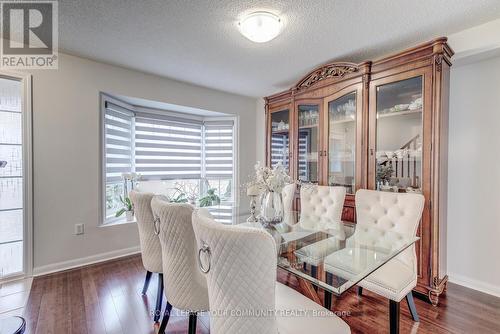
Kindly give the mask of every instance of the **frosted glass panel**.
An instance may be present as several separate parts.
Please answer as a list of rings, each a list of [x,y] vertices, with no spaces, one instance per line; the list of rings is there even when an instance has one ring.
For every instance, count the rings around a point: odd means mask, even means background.
[[[23,272],[23,229],[24,225],[23,216],[23,134],[22,97],[21,82],[0,77],[0,279],[5,276]]]
[[[22,90],[21,82],[13,80],[8,79],[0,78],[0,110],[7,111],[21,112],[21,101],[22,103],[21,96],[21,88]]]
[[[10,243],[4,244],[0,244],[0,277],[22,272],[23,270],[23,244],[22,240],[17,242]]]
[[[0,177],[18,177],[22,176],[22,146],[18,145],[0,145],[0,160],[7,162],[4,167],[0,169]]]
[[[4,179],[0,179],[0,210],[15,209],[23,207],[23,182],[21,178],[6,178]]]
[[[23,236],[23,210],[15,210],[13,211],[6,211],[0,212],[0,244],[13,241],[22,240]]]
[[[5,144],[22,144],[22,118],[20,113],[8,112],[4,112],[0,111],[0,143]]]

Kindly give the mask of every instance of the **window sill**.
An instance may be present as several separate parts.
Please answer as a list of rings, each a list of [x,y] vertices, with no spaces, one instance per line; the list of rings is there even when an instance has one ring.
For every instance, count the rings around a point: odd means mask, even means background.
[[[137,223],[137,220],[135,218],[131,221],[127,221],[124,217],[123,219],[117,219],[106,222],[100,224],[99,227],[107,227],[123,225],[133,224]]]

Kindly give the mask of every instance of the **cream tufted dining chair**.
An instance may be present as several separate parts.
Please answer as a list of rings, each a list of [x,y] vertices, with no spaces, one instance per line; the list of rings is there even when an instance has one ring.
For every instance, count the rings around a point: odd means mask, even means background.
[[[277,251],[274,238],[263,229],[249,227],[225,225],[216,222],[205,214],[204,209],[198,209],[193,212],[193,225],[199,249],[199,260],[200,270],[206,272],[211,313],[219,315],[210,319],[210,332],[214,334],[270,334],[335,333],[339,334],[350,333],[349,326],[334,314],[292,289],[276,281]],[[289,316],[292,310],[305,311],[303,316]]]
[[[134,211],[137,221],[140,241],[142,262],[146,272],[146,276],[142,292],[144,296],[148,289],[152,273],[158,273],[158,282],[156,304],[154,314],[154,321],[157,322],[160,318],[163,295],[163,275],[161,247],[159,238],[155,230],[155,224],[151,207],[151,201],[154,194],[132,190],[129,195],[133,205]]]
[[[383,192],[371,190],[358,190],[355,198],[357,218],[356,228],[354,234],[347,242],[347,248],[341,251],[348,251],[350,246],[353,242],[363,246],[363,251],[367,254],[359,257],[367,261],[372,261],[373,257],[369,256],[368,252],[383,253],[384,249],[399,248],[410,238],[415,237],[424,206],[424,197],[419,194]],[[417,283],[417,262],[414,244],[408,248],[364,279],[358,285],[358,295],[362,294],[363,287],[390,300],[390,316],[391,332],[397,332],[399,325],[399,304],[402,299],[406,298],[413,320],[419,321],[412,294],[413,289]],[[332,261],[325,261],[325,270],[330,270],[328,263],[343,262],[340,258],[334,258],[342,255],[340,253],[332,255]],[[363,263],[358,264],[363,268]]]
[[[301,211],[299,223],[302,228],[307,229],[316,230],[330,228],[336,228],[341,220],[342,213],[346,191],[345,187],[315,186],[302,185],[300,192]]]
[[[341,229],[341,221],[346,191],[345,187],[334,186],[302,185],[300,193],[301,212],[298,226],[302,229],[314,231],[328,229]],[[317,266],[322,260],[322,259],[339,248],[335,246],[338,242],[327,239],[314,244],[309,245],[299,250],[296,254],[300,260],[304,263],[304,270],[306,270],[306,263],[311,266],[311,275],[317,278]],[[331,297],[330,293],[326,291],[325,304],[328,308]]]
[[[209,309],[207,284],[205,277],[198,271],[197,256],[197,247],[191,219],[194,207],[189,204],[170,203],[158,197],[154,197],[151,203],[154,216],[159,218],[159,238],[161,243],[162,251],[163,273],[168,284],[164,286],[168,303],[158,333],[164,333],[169,317],[172,306],[182,310],[189,311],[189,334],[196,332],[197,312]]]

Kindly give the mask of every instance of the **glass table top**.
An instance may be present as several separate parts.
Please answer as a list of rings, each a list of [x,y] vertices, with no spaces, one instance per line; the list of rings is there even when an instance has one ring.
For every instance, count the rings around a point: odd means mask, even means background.
[[[338,296],[352,287],[399,254],[403,257],[413,258],[413,251],[409,249],[419,238],[377,228],[361,226],[357,229],[355,223],[345,222],[334,222],[327,218],[322,218],[301,217],[299,212],[289,212],[282,223],[265,227],[259,222],[247,222],[248,214],[241,214],[233,217],[231,224],[264,229],[270,233],[276,241],[278,253],[278,267],[294,274]],[[400,261],[399,257],[393,261]],[[402,264],[408,262],[403,259]],[[405,254],[401,254],[406,250]]]

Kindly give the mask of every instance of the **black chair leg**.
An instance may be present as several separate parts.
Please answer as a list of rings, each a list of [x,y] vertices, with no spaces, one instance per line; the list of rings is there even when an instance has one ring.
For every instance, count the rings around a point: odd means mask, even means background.
[[[399,330],[400,310],[400,303],[392,300],[389,300],[389,306],[390,326],[390,334],[399,334]]]
[[[158,334],[164,334],[169,320],[170,314],[172,307],[172,306],[167,300],[167,304],[165,310],[164,315],[159,328]]]
[[[413,296],[411,291],[406,295],[406,299],[412,318],[415,322],[419,322],[419,318],[415,304]]]
[[[148,289],[150,281],[152,274],[152,272],[148,271],[146,272],[146,276],[142,291],[142,295],[145,295]]]
[[[357,294],[358,296],[362,296],[363,288],[360,286],[358,286],[357,289]]]
[[[197,319],[197,313],[195,312],[190,312],[189,317],[189,323],[188,334],[194,334],[196,333]]]
[[[154,313],[154,320],[155,324],[159,320],[161,312],[163,295],[163,274],[159,272],[158,277],[158,283],[156,301],[156,305]]]

